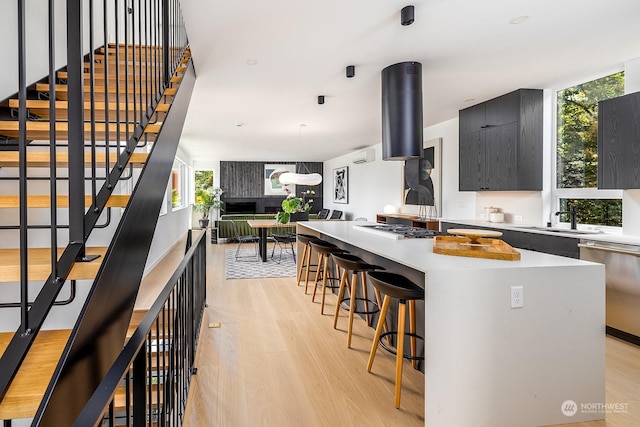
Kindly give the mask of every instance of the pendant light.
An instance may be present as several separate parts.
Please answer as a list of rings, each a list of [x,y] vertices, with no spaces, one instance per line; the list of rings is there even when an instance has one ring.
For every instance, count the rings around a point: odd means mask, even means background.
[[[279,176],[279,180],[281,184],[291,184],[308,186],[312,186],[319,185],[322,181],[322,176],[318,173],[311,173],[303,162],[298,162],[295,170],[300,170],[300,168],[305,168],[307,173],[289,172],[284,173]],[[300,124],[299,132],[298,136],[298,140],[300,143],[302,129],[307,126],[304,124]]]

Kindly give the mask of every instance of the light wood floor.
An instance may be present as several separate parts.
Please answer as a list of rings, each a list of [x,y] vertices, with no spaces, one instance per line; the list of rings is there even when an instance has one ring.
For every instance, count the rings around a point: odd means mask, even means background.
[[[403,426],[424,425],[424,375],[405,363],[401,410],[394,409],[393,397],[394,359],[383,350],[378,352],[372,373],[367,373],[365,367],[373,332],[360,318],[356,320],[352,349],[346,347],[346,318],[343,313],[336,330],[332,330],[332,313],[336,299],[329,295],[325,315],[320,315],[319,303],[311,303],[311,295],[304,295],[304,287],[297,287],[294,278],[237,280],[224,280],[224,250],[236,245],[208,245],[208,264],[207,307],[196,359],[197,374],[193,378],[184,419],[186,427],[219,426],[380,426]],[[608,404],[616,403],[625,404],[626,410],[608,413],[605,421],[564,425],[586,427],[619,426],[640,426],[640,348],[607,336],[606,375],[606,398]],[[209,324],[218,322],[220,328],[208,328]]]

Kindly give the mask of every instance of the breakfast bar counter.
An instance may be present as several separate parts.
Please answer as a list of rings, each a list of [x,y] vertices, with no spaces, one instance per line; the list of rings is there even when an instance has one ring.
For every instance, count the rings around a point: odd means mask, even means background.
[[[445,255],[433,253],[433,238],[400,239],[366,231],[360,226],[368,223],[344,221],[334,222],[297,222],[298,233],[313,234],[350,250],[388,261],[387,270],[406,275],[425,288],[424,326],[425,346],[425,420],[427,426],[536,426],[604,419],[604,411],[592,409],[605,406],[605,282],[604,265],[523,250],[519,261],[494,260]],[[522,287],[523,308],[511,308],[511,295],[513,286]]]

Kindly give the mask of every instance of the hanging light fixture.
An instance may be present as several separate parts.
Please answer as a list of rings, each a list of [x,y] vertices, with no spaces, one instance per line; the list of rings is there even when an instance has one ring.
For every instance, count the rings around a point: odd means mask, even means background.
[[[306,170],[306,173],[291,172],[287,172],[283,173],[279,176],[279,180],[281,184],[291,184],[309,186],[319,185],[322,181],[322,176],[318,173],[311,173],[307,167],[304,163],[298,161],[296,168],[297,171],[303,168]],[[302,128],[306,127],[306,124],[300,124],[298,139],[300,141],[301,136]]]
[[[279,180],[281,184],[290,184],[310,186],[319,185],[322,181],[322,175],[315,173],[298,173],[286,172],[280,175]],[[303,163],[298,163],[305,167]]]

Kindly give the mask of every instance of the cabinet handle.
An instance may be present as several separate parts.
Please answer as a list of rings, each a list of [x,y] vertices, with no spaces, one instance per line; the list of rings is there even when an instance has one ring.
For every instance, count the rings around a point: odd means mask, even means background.
[[[485,125],[481,126],[481,129],[484,129],[493,127],[493,125]]]

